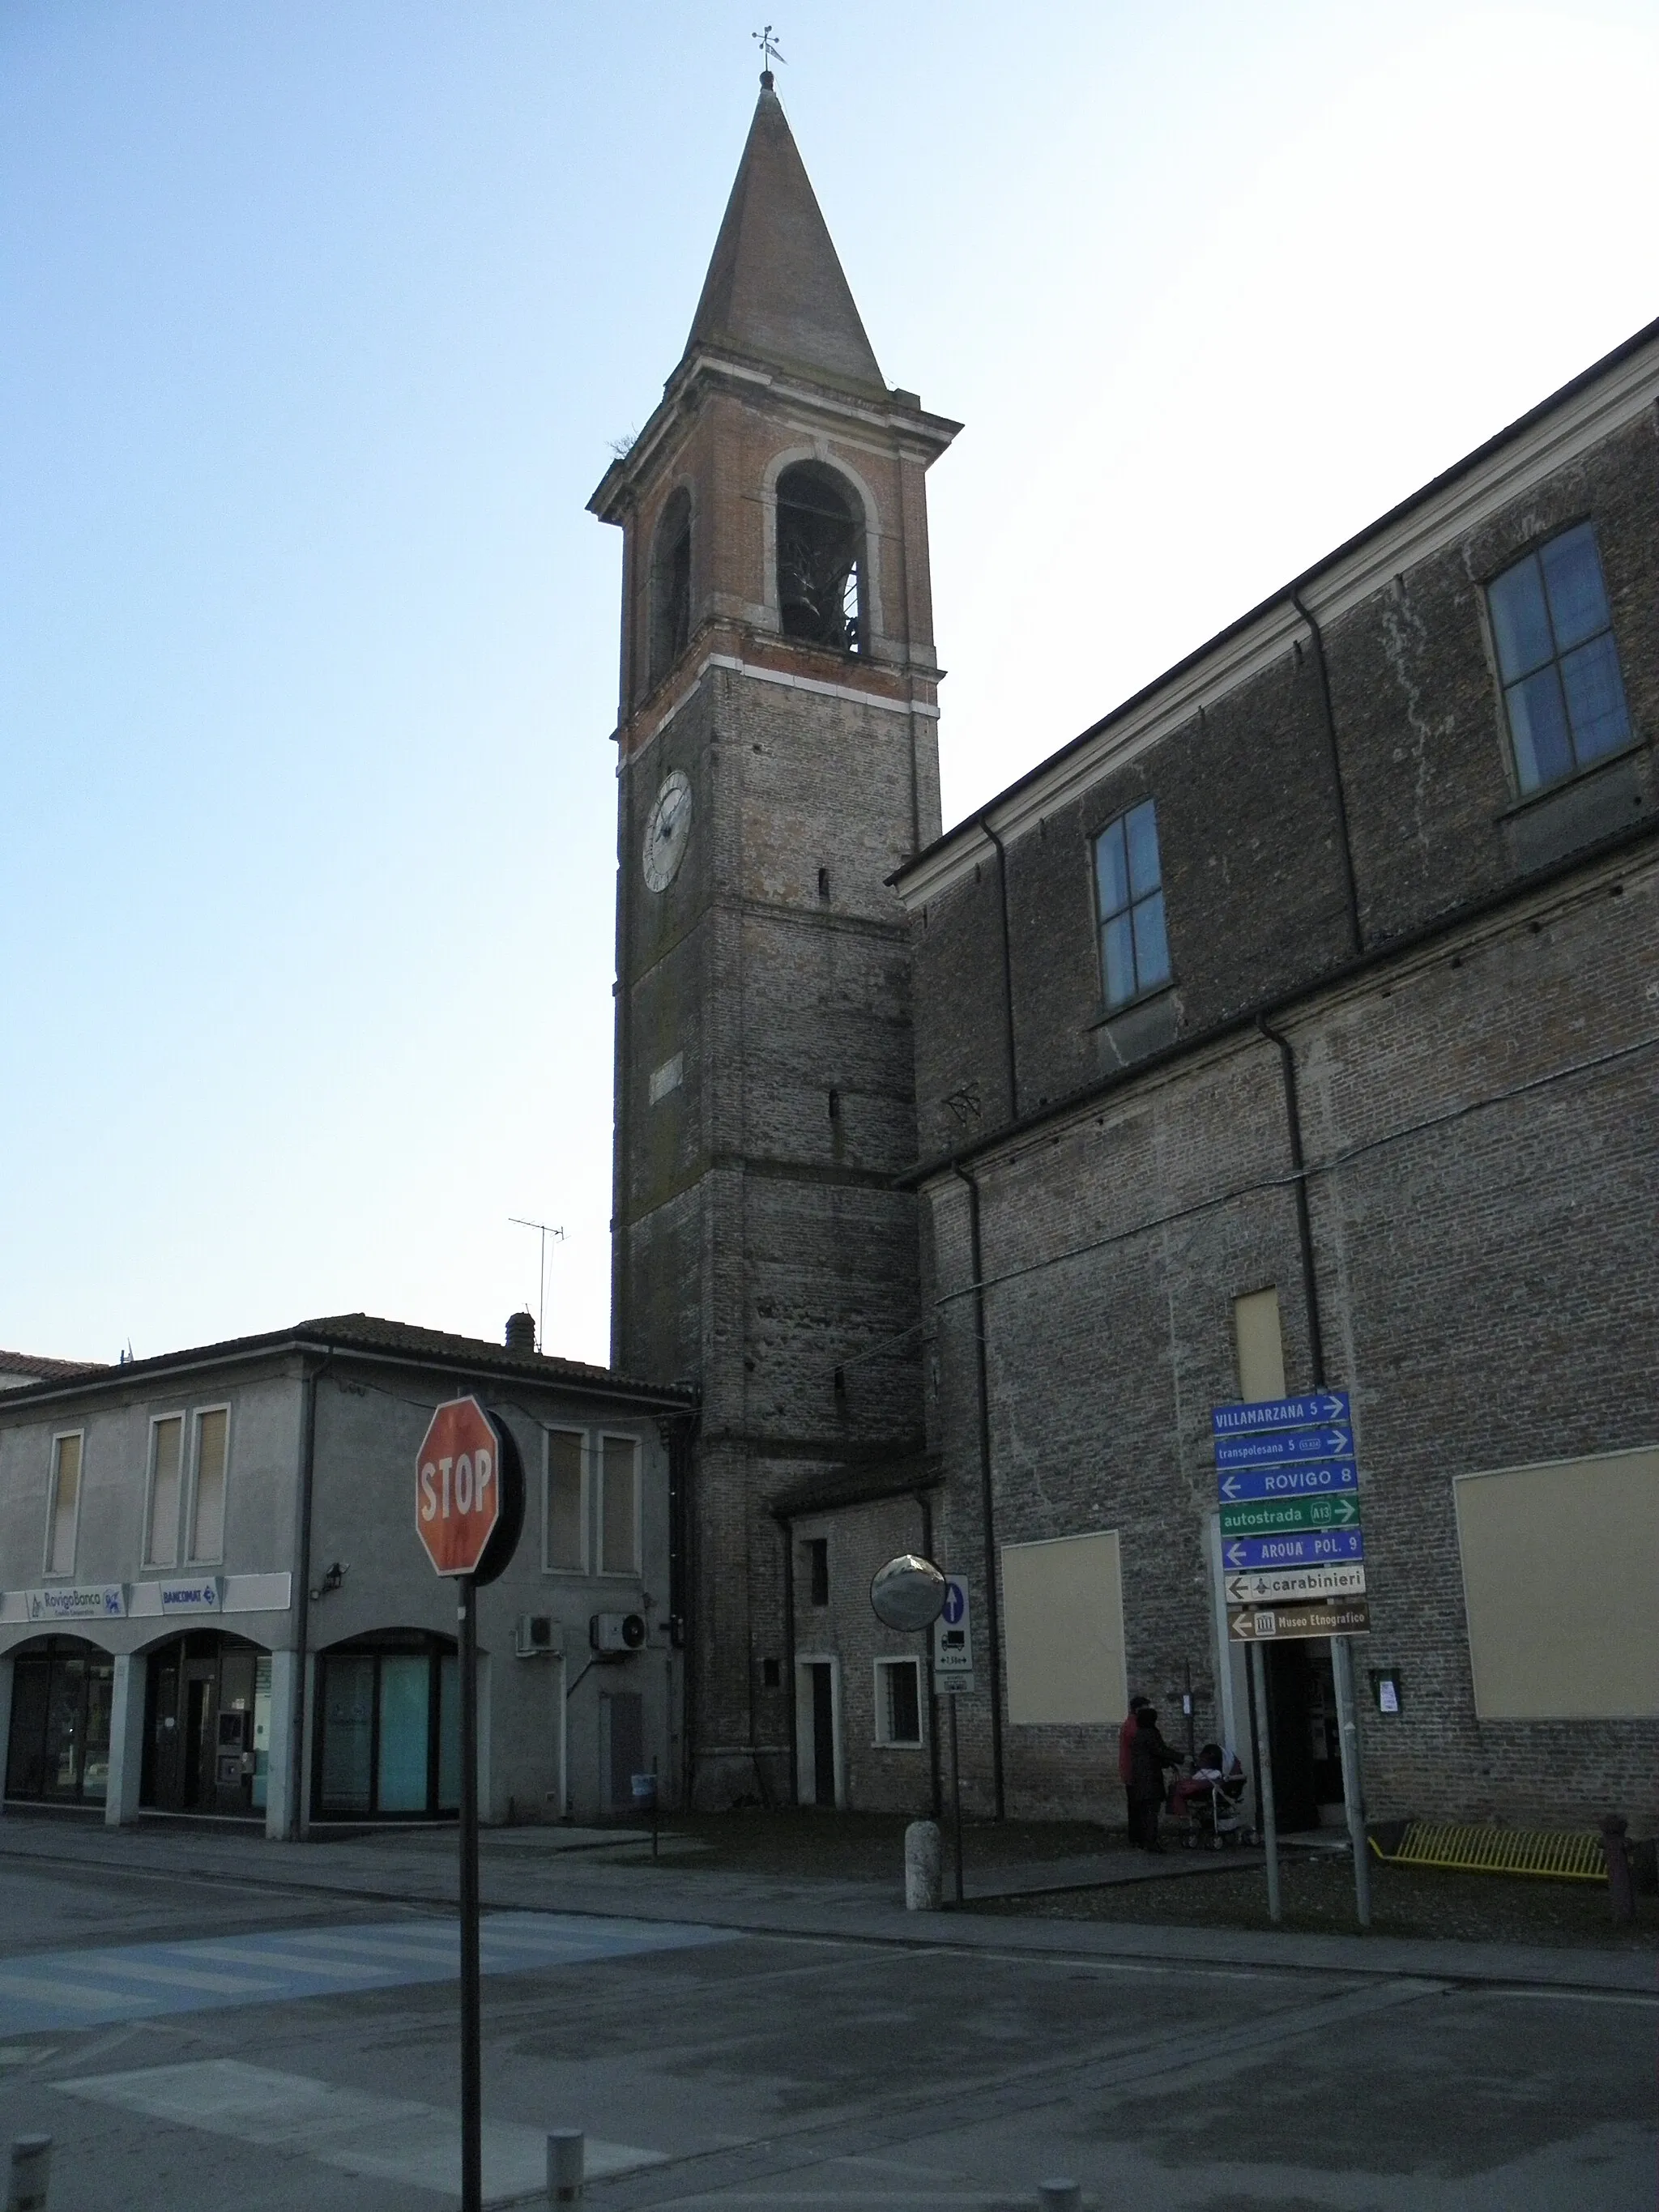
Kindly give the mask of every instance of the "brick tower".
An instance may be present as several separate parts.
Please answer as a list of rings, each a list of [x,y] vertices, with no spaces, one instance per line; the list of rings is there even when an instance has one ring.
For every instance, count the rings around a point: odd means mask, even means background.
[[[599,484],[590,510],[624,531],[620,704],[612,1358],[624,1372],[696,1382],[703,1407],[690,1497],[690,1754],[698,1802],[787,1794],[790,1739],[785,1543],[773,1503],[805,1482],[914,1455],[921,1441],[915,1201],[892,1182],[916,1158],[909,967],[901,909],[886,878],[940,831],[925,472],[958,428],[884,383],[768,72],[684,353],[648,423]]]

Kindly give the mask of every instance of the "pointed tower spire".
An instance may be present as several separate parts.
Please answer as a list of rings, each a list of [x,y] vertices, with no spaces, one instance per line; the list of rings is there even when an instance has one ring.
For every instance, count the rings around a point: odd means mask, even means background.
[[[768,69],[762,76],[760,95],[688,341],[687,353],[703,344],[761,359],[836,383],[884,393],[886,387]]]

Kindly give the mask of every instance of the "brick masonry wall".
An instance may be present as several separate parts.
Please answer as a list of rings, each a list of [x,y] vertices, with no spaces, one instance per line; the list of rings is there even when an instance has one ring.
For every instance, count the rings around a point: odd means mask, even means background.
[[[689,395],[682,437],[629,521],[620,782],[614,1358],[627,1371],[693,1378],[702,1389],[702,1430],[691,1492],[695,1734],[704,1802],[786,1790],[791,1668],[769,1687],[763,1662],[783,1651],[784,1559],[771,1501],[817,1471],[920,1444],[916,1199],[894,1184],[916,1156],[909,944],[902,907],[886,880],[939,826],[935,723],[905,701],[930,704],[932,661],[922,466],[899,435],[884,453],[758,390],[735,398],[715,381]],[[808,453],[848,470],[866,515],[863,599],[870,651],[854,657],[787,642],[776,635],[767,489],[780,460]],[[692,495],[692,638],[676,669],[653,672],[642,647],[650,611],[649,548],[663,503],[684,485]],[[680,871],[665,892],[649,892],[640,874],[647,821],[665,776],[678,769],[691,783],[694,818]]]
[[[1298,1060],[1329,1382],[1353,1392],[1375,1629],[1357,1662],[1399,1665],[1409,1686],[1401,1717],[1362,1714],[1373,1811],[1583,1825],[1612,1805],[1653,1824],[1659,1731],[1651,1723],[1482,1723],[1474,1711],[1451,1483],[1457,1474],[1641,1445],[1659,1435],[1651,1349],[1659,1280],[1650,1233],[1659,1138],[1651,1058],[1639,1051],[1575,1076],[1560,1071],[1655,1036],[1657,876],[1652,862],[1589,868],[1510,916],[1306,1009],[1288,1030]],[[1202,1530],[1215,1502],[1208,1408],[1237,1395],[1231,1303],[1242,1291],[1279,1285],[1290,1388],[1310,1379],[1277,1054],[1255,1039],[1191,1061],[980,1164],[997,1544],[1108,1528],[1121,1532],[1129,1679],[1167,1704],[1192,1664],[1200,1738],[1216,1729],[1217,1623]],[[965,1558],[981,1551],[973,1327],[964,1187],[943,1177],[928,1188],[929,1434],[951,1476],[943,1519]],[[1010,1809],[1108,1814],[1116,1805],[1110,1731],[1012,1727],[1006,1736]],[[988,1797],[988,1725],[963,1738],[979,1803]],[[985,1652],[984,1574],[974,1571],[977,1640]]]
[[[1328,627],[1326,647],[1363,941],[1367,949],[1405,941],[1465,904],[1514,889],[1590,842],[1651,821],[1659,796],[1651,742],[1659,721],[1659,428],[1650,412],[1534,486],[1445,550],[1416,563]],[[1201,1036],[1220,1022],[1301,989],[1352,954],[1335,802],[1311,633],[1155,746],[1102,775],[1008,843],[1007,887],[1020,1110],[1027,1114],[1073,1094],[1157,1042]],[[1531,545],[1587,516],[1595,526],[1638,747],[1566,787],[1520,800],[1486,629],[1484,585]],[[988,848],[970,878],[955,882],[911,918],[916,973],[916,1089],[924,1158],[972,1143],[1010,1118],[997,863]],[[1105,1019],[1095,921],[1091,840],[1099,829],[1146,797],[1156,801],[1174,982],[1157,1025],[1137,1042],[1129,1021]]]

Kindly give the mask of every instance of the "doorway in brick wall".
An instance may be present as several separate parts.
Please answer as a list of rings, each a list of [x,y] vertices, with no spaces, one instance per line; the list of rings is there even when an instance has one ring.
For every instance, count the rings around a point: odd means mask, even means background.
[[[843,1763],[842,1756],[839,1666],[834,1657],[811,1656],[797,1659],[797,1732],[798,1801],[801,1805],[833,1808],[844,1802]]]
[[[1340,1822],[1343,1797],[1333,1666],[1327,1641],[1296,1639],[1264,1644],[1271,1735],[1274,1802],[1279,1826],[1285,1832],[1304,1832]]]

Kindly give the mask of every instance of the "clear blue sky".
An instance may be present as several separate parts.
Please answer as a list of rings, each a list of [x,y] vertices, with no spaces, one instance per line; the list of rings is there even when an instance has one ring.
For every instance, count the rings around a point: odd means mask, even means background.
[[[614,9],[532,0],[3,0],[0,61],[0,1346],[61,1354],[144,1353],[356,1308],[490,1335],[537,1285],[536,1242],[508,1214],[564,1224],[549,1272],[548,1348],[603,1358],[606,1336],[617,541],[583,512],[614,439],[642,422],[681,348],[754,100],[753,13],[718,1]],[[1550,391],[1656,313],[1659,14],[1645,4],[1100,4],[1045,9],[816,0],[784,18],[779,86],[886,375],[969,425],[933,477],[946,821],[969,809],[1306,563]]]

